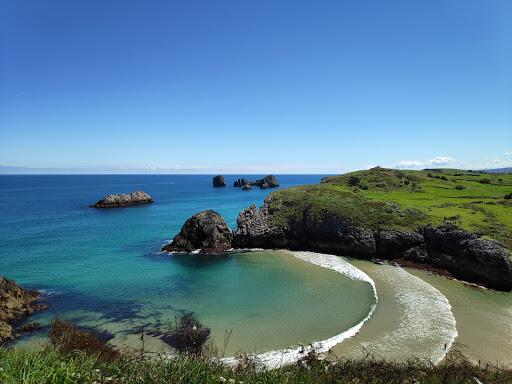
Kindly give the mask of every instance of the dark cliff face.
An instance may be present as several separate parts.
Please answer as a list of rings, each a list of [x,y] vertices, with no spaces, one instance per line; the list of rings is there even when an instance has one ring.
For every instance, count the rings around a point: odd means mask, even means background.
[[[162,248],[163,251],[178,252],[191,252],[200,248],[200,253],[207,253],[212,254],[224,252],[232,247],[233,234],[223,218],[216,212],[212,210],[207,210],[194,215],[186,221],[181,230],[174,238],[172,242]]]
[[[0,345],[6,341],[16,337],[18,333],[23,331],[22,327],[18,329],[13,328],[13,324],[19,321],[37,311],[45,309],[48,306],[41,304],[37,304],[38,296],[38,292],[25,290],[17,285],[15,281],[9,280],[0,276]]]
[[[510,252],[502,245],[494,241],[482,239],[453,225],[419,228],[415,231],[388,229],[390,230],[374,230],[353,224],[348,218],[333,213],[328,210],[311,215],[306,206],[301,215],[295,215],[284,220],[274,220],[280,209],[272,204],[272,199],[268,198],[260,209],[252,206],[242,211],[239,215],[233,245],[239,248],[284,248],[296,250],[307,250],[368,259],[374,258],[397,259],[403,258],[445,269],[458,278],[481,284],[500,290],[512,290],[512,265]]]

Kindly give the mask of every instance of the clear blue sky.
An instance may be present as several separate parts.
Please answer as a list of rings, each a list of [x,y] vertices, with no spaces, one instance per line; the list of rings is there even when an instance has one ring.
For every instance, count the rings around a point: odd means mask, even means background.
[[[294,1],[212,1],[0,0],[0,165],[76,169],[144,169],[242,172],[319,172],[332,173],[376,165],[414,167],[429,165],[470,167],[512,165],[512,0]]]

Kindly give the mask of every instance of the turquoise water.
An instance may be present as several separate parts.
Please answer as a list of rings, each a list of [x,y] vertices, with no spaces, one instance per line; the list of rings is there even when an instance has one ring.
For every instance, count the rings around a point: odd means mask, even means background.
[[[41,290],[51,309],[30,318],[46,325],[53,316],[63,317],[113,336],[112,342],[120,346],[137,346],[137,331],[142,325],[147,330],[164,330],[178,313],[193,312],[211,330],[217,345],[222,346],[225,331],[233,330],[227,349],[231,353],[237,350],[262,351],[322,339],[343,331],[363,319],[374,301],[371,290],[367,283],[352,280],[335,272],[274,252],[239,253],[213,259],[187,255],[168,255],[159,253],[162,244],[174,236],[188,217],[202,209],[213,209],[221,213],[234,229],[238,211],[251,204],[260,204],[269,192],[256,189],[246,192],[231,187],[211,188],[211,176],[139,175],[83,175],[79,176],[0,176],[0,274],[15,279],[19,284]],[[87,206],[109,193],[129,192],[138,189],[148,192],[156,200],[152,205],[106,210],[94,210]],[[320,182],[320,175],[280,175],[281,187]],[[44,337],[47,327],[20,342],[25,343]],[[166,349],[164,345],[156,339],[148,343],[153,349]],[[228,185],[238,176],[227,177]]]

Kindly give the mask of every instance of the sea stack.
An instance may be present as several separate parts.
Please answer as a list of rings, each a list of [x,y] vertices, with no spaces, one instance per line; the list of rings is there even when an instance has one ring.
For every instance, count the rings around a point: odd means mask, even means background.
[[[233,185],[233,186],[237,188],[241,188],[245,186],[250,184],[250,181],[244,178],[240,178],[236,180],[235,181]]]
[[[42,304],[37,304],[38,296],[38,292],[25,290],[17,285],[15,281],[0,276],[0,345],[8,340],[13,339],[20,333],[24,331],[33,330],[31,329],[38,326],[35,323],[30,326],[21,327],[18,329],[13,328],[13,324],[19,321],[37,311],[47,308],[47,306]]]
[[[233,236],[232,232],[222,217],[216,212],[212,210],[205,210],[194,215],[185,222],[180,232],[176,235],[171,243],[163,247],[161,251],[178,252],[192,252],[200,249],[200,253],[215,254],[224,252],[232,247]]]
[[[224,187],[226,186],[226,182],[225,181],[224,176],[220,175],[216,175],[218,176],[213,177],[213,186],[216,187]]]
[[[150,195],[145,192],[141,191],[136,191],[129,194],[114,194],[106,196],[105,198],[98,201],[89,207],[96,208],[113,208],[120,207],[153,203],[154,201]]]
[[[251,182],[250,185],[254,186],[258,186],[262,189],[272,188],[277,187],[279,187],[279,183],[274,175],[269,175],[261,179],[254,181],[256,182]]]

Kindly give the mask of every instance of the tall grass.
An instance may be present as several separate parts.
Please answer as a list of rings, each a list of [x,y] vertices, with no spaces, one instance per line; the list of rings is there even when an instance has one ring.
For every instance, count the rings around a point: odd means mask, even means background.
[[[458,352],[451,352],[442,363],[437,366],[424,360],[412,359],[402,363],[383,361],[366,352],[362,359],[323,359],[313,351],[307,352],[296,364],[273,370],[265,370],[262,364],[249,355],[241,355],[236,366],[223,365],[218,353],[206,344],[201,350],[185,348],[175,356],[140,353],[118,353],[109,344],[88,332],[77,328],[73,325],[59,320],[54,320],[50,334],[50,344],[39,350],[0,348],[0,383],[6,384],[168,384],[213,383],[241,384],[258,383],[264,384],[283,383],[341,383],[473,383],[512,383],[512,370],[492,365],[474,365]],[[190,332],[188,325],[200,327],[192,321],[184,321],[174,330],[185,330],[185,336]]]
[[[173,359],[163,356],[123,355],[117,360],[110,362],[101,361],[97,356],[91,356],[79,351],[64,353],[51,345],[41,350],[20,350],[0,349],[0,383],[5,384],[55,384],[80,383],[89,384],[110,383],[119,384],[152,383],[156,384],[225,383],[231,384],[250,383],[272,384],[277,383],[422,383],[477,383],[476,378],[485,384],[494,383],[512,383],[512,371],[496,366],[489,365],[481,366],[472,364],[459,353],[451,353],[445,362],[437,366],[413,359],[403,363],[388,362],[367,357],[356,360],[346,358],[335,361],[322,360],[309,356],[297,364],[274,370],[265,370],[257,369],[257,364],[246,364],[236,367],[227,367],[217,360],[204,356],[180,355]]]

